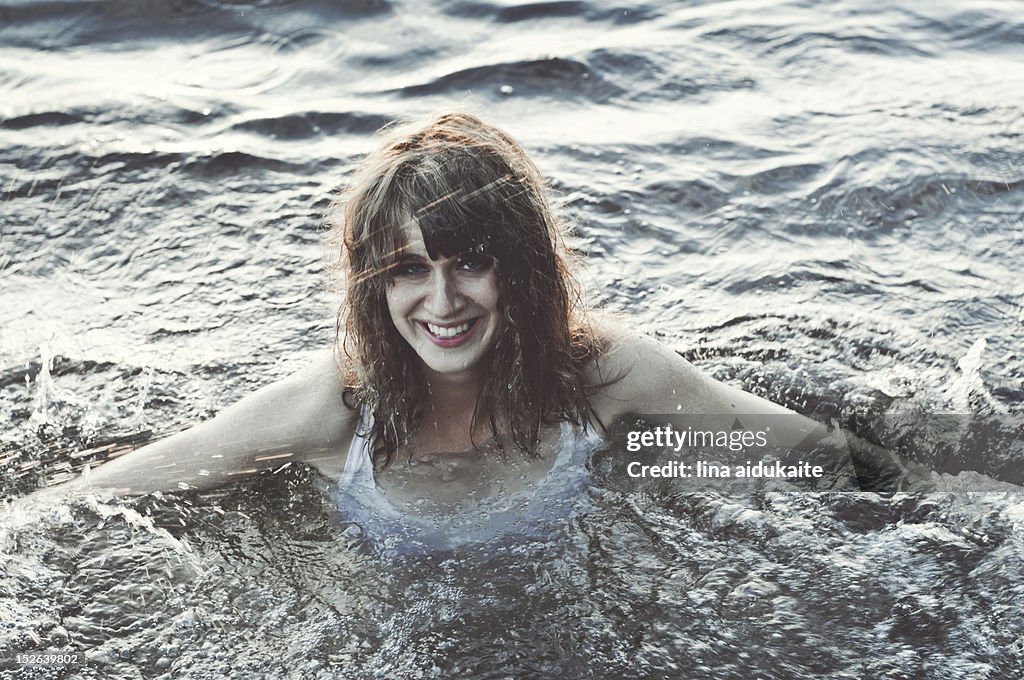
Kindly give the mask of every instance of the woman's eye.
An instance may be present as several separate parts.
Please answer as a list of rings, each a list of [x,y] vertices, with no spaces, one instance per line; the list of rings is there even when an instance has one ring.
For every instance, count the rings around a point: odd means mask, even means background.
[[[494,259],[488,255],[477,253],[469,253],[457,257],[456,262],[457,268],[463,271],[474,272],[481,272],[486,271],[494,266]]]
[[[396,277],[406,278],[410,278],[422,276],[426,274],[428,270],[427,266],[421,263],[413,262],[400,262],[392,267],[392,275]]]

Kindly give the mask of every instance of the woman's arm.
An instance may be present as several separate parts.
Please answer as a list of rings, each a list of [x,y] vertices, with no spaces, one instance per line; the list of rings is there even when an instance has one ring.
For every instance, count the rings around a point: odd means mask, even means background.
[[[895,454],[841,429],[817,422],[779,405],[712,379],[667,347],[650,338],[619,330],[604,333],[610,348],[592,368],[592,384],[603,385],[591,399],[591,406],[603,425],[614,430],[625,416],[643,416],[645,421],[671,424],[678,432],[687,425],[709,426],[713,429],[732,429],[751,430],[770,426],[769,443],[777,452],[782,449],[799,455],[812,454],[814,462],[822,462],[829,477],[837,479],[850,472],[856,475],[856,482],[863,490],[894,491],[904,486],[927,488],[927,476],[920,473],[919,466],[908,466]]]
[[[593,381],[597,384],[608,383],[591,398],[591,406],[602,423],[609,426],[627,415],[656,416],[724,418],[719,422],[729,422],[736,416],[770,416],[773,424],[773,444],[794,449],[809,437],[820,437],[825,426],[772,402],[711,378],[666,346],[648,337],[619,329],[604,331],[610,348],[595,364]]]
[[[259,390],[200,425],[134,451],[90,471],[74,484],[79,488],[107,490],[122,494],[138,494],[159,491],[213,488],[289,461],[313,462],[326,456],[344,456],[358,415],[343,404],[342,385],[331,354],[327,351],[309,366],[296,374]]]

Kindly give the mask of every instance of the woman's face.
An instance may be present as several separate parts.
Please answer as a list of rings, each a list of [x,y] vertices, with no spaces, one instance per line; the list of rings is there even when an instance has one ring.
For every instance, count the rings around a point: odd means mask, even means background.
[[[499,291],[495,261],[489,256],[473,252],[452,257],[433,260],[429,258],[419,227],[412,220],[404,227],[408,245],[392,270],[392,278],[386,296],[391,319],[399,333],[413,349],[433,376],[460,379],[478,377],[477,372],[483,368],[483,360],[495,344],[502,325],[502,319],[499,309]]]

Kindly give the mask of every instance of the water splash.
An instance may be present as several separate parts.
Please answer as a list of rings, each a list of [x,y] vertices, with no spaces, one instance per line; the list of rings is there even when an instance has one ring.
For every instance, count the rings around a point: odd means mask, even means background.
[[[50,344],[48,340],[40,345],[40,369],[35,379],[35,386],[32,404],[32,411],[29,421],[32,426],[39,427],[49,424],[51,420],[50,415],[51,406],[54,402],[55,390],[54,380],[51,373],[53,365],[53,358]],[[26,374],[26,386],[31,388],[31,377]]]
[[[987,338],[981,337],[976,340],[965,354],[956,361],[961,374],[948,385],[945,393],[953,413],[973,413],[980,407],[984,407],[994,413],[1004,414],[1008,413],[1008,409],[994,398],[984,382],[981,372],[983,365],[983,357],[987,344]]]

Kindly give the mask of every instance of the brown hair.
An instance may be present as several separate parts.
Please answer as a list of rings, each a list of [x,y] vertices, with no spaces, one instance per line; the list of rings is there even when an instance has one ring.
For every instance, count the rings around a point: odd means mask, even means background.
[[[485,418],[496,438],[502,423],[517,448],[536,456],[540,426],[566,420],[585,430],[592,418],[585,369],[604,348],[586,324],[578,283],[572,275],[560,224],[553,215],[542,176],[522,148],[504,132],[465,113],[444,113],[419,122],[384,129],[383,145],[364,160],[338,201],[331,230],[334,244],[340,245],[344,299],[337,316],[336,352],[345,374],[347,402],[365,405],[375,417],[372,435],[374,463],[386,467],[398,447],[407,440],[420,424],[427,388],[418,358],[392,324],[386,300],[391,268],[406,245],[402,228],[412,217],[418,223],[430,258],[449,257],[475,249],[496,259],[504,329],[490,354],[490,366],[476,402],[471,431]]]

